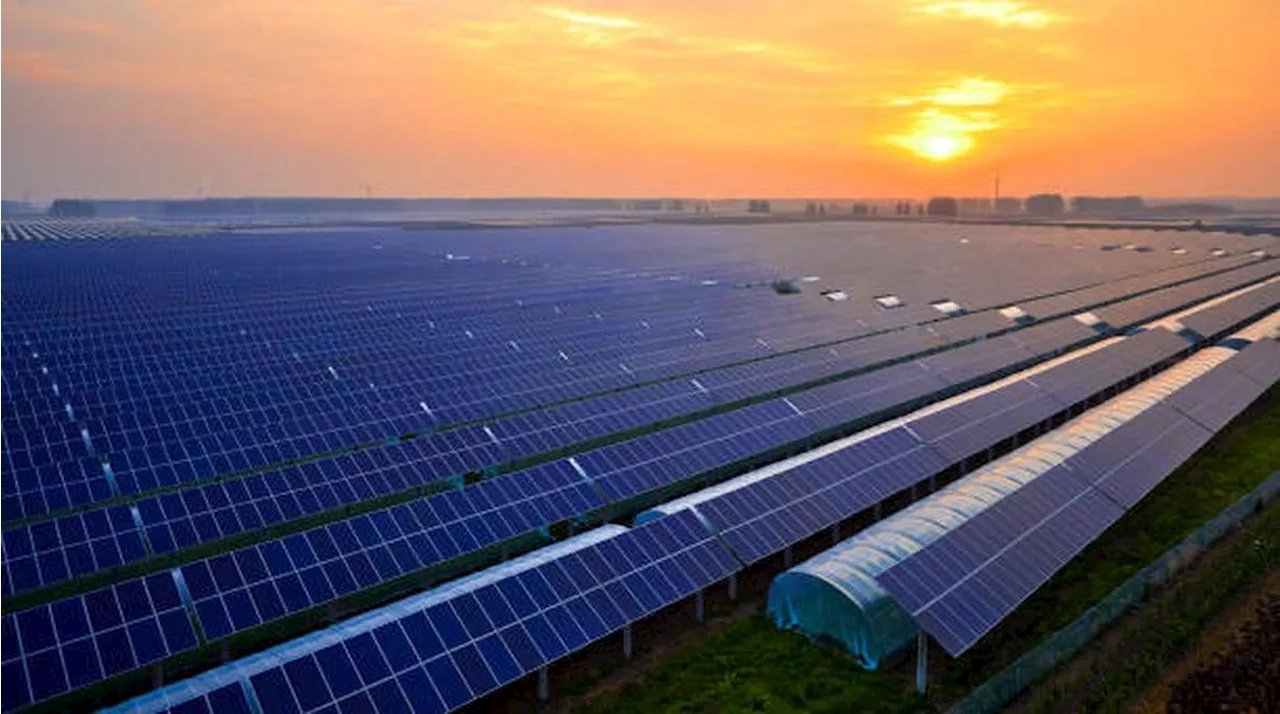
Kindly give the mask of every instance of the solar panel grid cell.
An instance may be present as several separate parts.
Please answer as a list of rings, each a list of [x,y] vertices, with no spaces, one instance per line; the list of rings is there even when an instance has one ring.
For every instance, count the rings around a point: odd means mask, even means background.
[[[196,636],[171,575],[166,572],[116,585],[48,605],[42,605],[4,616],[4,639],[5,711],[44,700],[196,647]]]

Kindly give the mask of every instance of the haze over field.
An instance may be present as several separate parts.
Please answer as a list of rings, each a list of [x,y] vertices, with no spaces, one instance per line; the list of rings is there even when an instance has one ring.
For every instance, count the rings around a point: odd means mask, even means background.
[[[1276,0],[1220,0],[1211,3],[1158,0],[875,0],[824,4],[774,0],[612,0],[431,2],[426,0],[191,1],[3,0],[4,198],[232,195],[319,195],[806,196],[988,194],[997,171],[1008,195],[1044,191],[1162,195],[1280,194],[1280,107],[1274,39],[1280,20]]]

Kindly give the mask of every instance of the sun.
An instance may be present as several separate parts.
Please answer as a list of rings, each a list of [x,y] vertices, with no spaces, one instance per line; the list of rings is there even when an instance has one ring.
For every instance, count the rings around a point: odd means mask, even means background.
[[[888,142],[911,152],[920,158],[937,163],[945,163],[967,155],[975,148],[974,134],[991,130],[998,124],[985,112],[971,112],[966,115],[957,115],[930,108],[921,112],[907,132],[887,137]]]
[[[974,143],[972,139],[966,136],[958,134],[926,134],[903,137],[900,144],[922,158],[940,163],[949,161],[967,154],[972,148]]]

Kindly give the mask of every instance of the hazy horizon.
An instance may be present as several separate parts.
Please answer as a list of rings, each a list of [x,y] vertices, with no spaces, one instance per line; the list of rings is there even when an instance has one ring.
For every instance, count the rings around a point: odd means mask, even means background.
[[[5,200],[234,197],[447,198],[803,198],[989,196],[999,174],[1002,194],[1141,195],[1151,198],[1273,198],[1280,193],[1280,95],[1267,89],[1275,80],[1272,38],[1280,23],[1280,3],[1264,0],[1171,4],[1148,0],[913,0],[802,6],[775,0],[679,2],[672,0],[584,0],[562,4],[480,0],[463,4],[409,0],[221,3],[67,0],[55,3],[3,0],[3,138],[7,150],[0,190]]]

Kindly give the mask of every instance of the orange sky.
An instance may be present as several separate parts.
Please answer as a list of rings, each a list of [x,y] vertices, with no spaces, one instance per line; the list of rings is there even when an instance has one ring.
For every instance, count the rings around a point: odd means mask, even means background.
[[[1280,79],[1280,3],[1275,0],[870,0],[830,3],[763,0],[595,0],[553,2],[383,0],[3,0],[3,196],[53,196],[348,195],[445,195],[926,196],[935,192],[987,194],[998,170],[1006,195],[1039,191],[1164,195],[1280,195]]]

